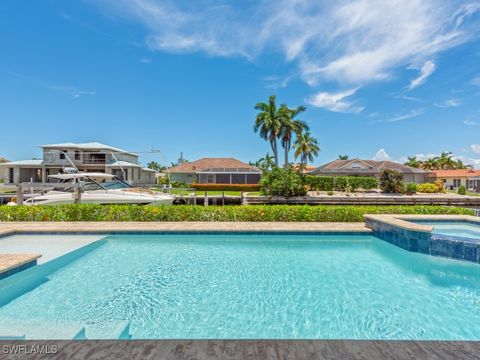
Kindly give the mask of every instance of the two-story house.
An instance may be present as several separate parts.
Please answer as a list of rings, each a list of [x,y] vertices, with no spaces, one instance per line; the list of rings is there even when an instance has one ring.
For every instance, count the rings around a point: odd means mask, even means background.
[[[69,168],[76,168],[80,171],[85,172],[101,172],[115,175],[133,185],[150,184],[156,184],[155,170],[144,168],[140,165],[138,155],[124,150],[96,142],[90,143],[66,143],[45,145],[41,146],[43,154],[42,159],[34,160],[26,160],[14,161],[0,164],[0,175],[6,184],[16,184],[33,180],[35,182],[49,182],[49,176],[64,172]]]

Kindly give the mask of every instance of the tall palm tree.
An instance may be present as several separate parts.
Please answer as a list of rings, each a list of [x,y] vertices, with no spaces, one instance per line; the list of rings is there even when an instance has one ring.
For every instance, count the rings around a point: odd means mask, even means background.
[[[306,131],[301,133],[297,134],[296,139],[294,143],[294,148],[295,150],[294,154],[295,158],[300,157],[301,164],[307,164],[308,161],[312,162],[314,158],[319,154],[320,148],[317,139],[313,137],[309,131]]]
[[[281,114],[280,121],[280,131],[279,133],[284,151],[284,167],[287,169],[289,165],[289,154],[291,147],[292,140],[294,136],[300,134],[305,131],[309,130],[308,125],[303,121],[295,118],[297,115],[305,111],[307,109],[303,106],[299,106],[296,108],[290,109],[285,105],[281,105],[279,110]]]
[[[278,168],[278,148],[277,139],[280,134],[282,110],[277,108],[275,95],[271,95],[266,103],[264,102],[260,102],[255,105],[255,109],[258,111],[254,125],[254,131],[259,133],[264,140],[269,141],[272,149],[275,161],[275,164]]]
[[[349,159],[349,155],[339,155],[337,159],[340,160],[347,160]]]

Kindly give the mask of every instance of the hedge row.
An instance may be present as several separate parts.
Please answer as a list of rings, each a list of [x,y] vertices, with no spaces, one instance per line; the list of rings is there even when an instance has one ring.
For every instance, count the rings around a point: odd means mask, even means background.
[[[257,222],[261,221],[284,222],[362,222],[364,214],[463,214],[472,215],[473,211],[461,208],[437,206],[366,206],[348,205],[344,206],[322,205],[318,206],[298,205],[265,205],[209,207],[191,205],[175,206],[160,206],[108,205],[79,204],[79,205],[43,206],[0,206],[0,221],[236,221]]]
[[[191,187],[197,190],[202,191],[256,191],[260,191],[260,184],[191,184]]]
[[[305,177],[305,181],[308,186],[310,190],[319,191],[344,191],[348,189],[352,191],[359,189],[369,190],[373,189],[378,188],[379,184],[377,179],[375,177],[365,176],[345,176],[341,177],[323,176],[315,176],[307,175]]]

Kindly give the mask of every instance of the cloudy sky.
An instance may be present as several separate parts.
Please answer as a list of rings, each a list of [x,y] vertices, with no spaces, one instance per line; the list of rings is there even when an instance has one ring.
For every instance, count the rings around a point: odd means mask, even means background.
[[[46,143],[98,141],[144,153],[143,160],[160,160],[158,153],[148,154],[150,149],[160,149],[168,162],[174,161],[182,151],[187,160],[207,156],[234,156],[246,161],[262,157],[270,148],[252,132],[256,103],[275,93],[280,101],[292,106],[303,104],[309,109],[303,116],[320,142],[322,151],[315,163],[319,165],[345,153],[353,157],[400,160],[417,153],[421,159],[447,150],[480,169],[480,1],[418,0],[352,0],[348,1],[280,0],[175,0],[86,0],[71,2],[57,0],[29,1],[4,0],[0,4],[0,111],[1,133],[0,156],[16,160],[40,155],[36,146]]]

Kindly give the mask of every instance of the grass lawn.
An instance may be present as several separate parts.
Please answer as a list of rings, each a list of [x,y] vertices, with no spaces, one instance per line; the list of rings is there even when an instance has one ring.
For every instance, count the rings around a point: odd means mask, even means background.
[[[473,192],[467,191],[466,194],[468,196],[480,196],[480,193]],[[458,194],[458,192],[453,190],[447,190],[447,193]]]

